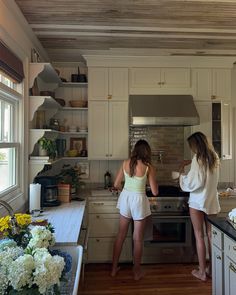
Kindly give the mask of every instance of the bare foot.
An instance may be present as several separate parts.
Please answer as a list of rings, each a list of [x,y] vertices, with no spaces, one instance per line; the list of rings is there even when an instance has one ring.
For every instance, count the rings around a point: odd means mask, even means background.
[[[145,276],[145,272],[144,271],[140,269],[141,270],[135,271],[134,272],[134,280],[138,281],[139,280]]]
[[[112,269],[110,276],[111,275],[113,277],[115,277],[119,271],[120,269],[120,267],[119,267]]]
[[[207,280],[205,271],[203,274],[200,270],[195,269],[191,272],[192,274],[192,275],[200,280],[205,281]]]

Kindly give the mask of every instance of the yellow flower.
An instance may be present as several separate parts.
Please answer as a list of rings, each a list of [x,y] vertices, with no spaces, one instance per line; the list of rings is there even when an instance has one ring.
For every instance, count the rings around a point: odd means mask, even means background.
[[[29,225],[31,222],[31,216],[29,214],[25,214],[17,213],[15,214],[16,220],[19,226],[23,227]]]
[[[0,218],[0,232],[4,232],[5,230],[9,229],[9,226],[10,216],[7,216]]]

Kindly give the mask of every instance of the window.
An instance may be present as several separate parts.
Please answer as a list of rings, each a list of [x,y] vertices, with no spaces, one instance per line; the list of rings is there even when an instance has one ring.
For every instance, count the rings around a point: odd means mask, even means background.
[[[15,83],[2,73],[0,73],[0,197],[6,196],[12,192],[14,192],[18,189],[20,185],[19,170],[19,163],[20,158],[19,155],[20,151],[19,132],[19,107],[21,95],[14,90],[18,88],[16,83]]]

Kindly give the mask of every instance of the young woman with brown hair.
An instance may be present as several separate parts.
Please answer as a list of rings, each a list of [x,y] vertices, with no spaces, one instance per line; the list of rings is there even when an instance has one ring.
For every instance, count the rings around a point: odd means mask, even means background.
[[[133,271],[135,280],[139,280],[143,275],[140,264],[142,255],[144,230],[145,230],[146,217],[151,216],[150,205],[145,192],[147,179],[151,188],[153,195],[157,195],[158,193],[155,168],[151,164],[151,149],[148,143],[144,140],[139,140],[135,145],[130,158],[124,161],[117,174],[114,184],[114,188],[122,191],[118,200],[117,207],[120,211],[119,231],[116,238],[113,251],[113,262],[111,275],[115,276],[119,270],[118,263],[124,241],[127,234],[130,222],[133,218],[134,224],[133,240],[134,242],[134,264]],[[125,178],[124,188],[122,189],[122,182]]]

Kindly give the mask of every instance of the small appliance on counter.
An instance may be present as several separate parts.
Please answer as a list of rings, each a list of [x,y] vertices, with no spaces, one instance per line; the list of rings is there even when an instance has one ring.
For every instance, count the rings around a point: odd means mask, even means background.
[[[41,184],[41,206],[44,207],[51,207],[60,205],[61,203],[58,199],[58,194],[57,177],[55,176],[36,176],[34,180],[35,183],[37,183]]]

